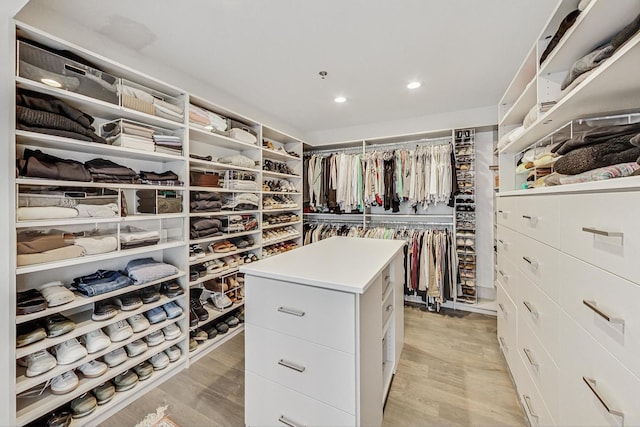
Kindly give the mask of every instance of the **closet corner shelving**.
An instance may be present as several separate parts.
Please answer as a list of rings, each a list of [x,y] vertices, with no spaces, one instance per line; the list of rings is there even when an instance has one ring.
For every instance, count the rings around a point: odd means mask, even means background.
[[[553,162],[542,175],[535,164],[520,175],[515,170],[524,157],[548,154],[552,144],[573,139],[593,129],[611,128],[610,138],[619,137],[614,126],[638,123],[640,108],[640,85],[635,77],[640,54],[640,34],[635,27],[615,51],[580,79],[561,91],[561,86],[573,64],[609,41],[640,16],[640,2],[629,0],[560,0],[498,106],[499,115],[498,186],[496,197],[496,279],[498,311],[497,337],[530,425],[634,425],[640,423],[640,410],[631,391],[640,387],[640,366],[637,362],[637,347],[631,344],[635,333],[630,326],[639,320],[635,302],[640,278],[631,256],[639,241],[636,225],[627,219],[628,213],[638,209],[639,176],[630,176],[575,183],[565,177],[558,177],[558,186],[536,180],[555,170]],[[583,8],[543,62],[539,60],[566,16],[579,7]],[[535,89],[534,98],[529,93],[532,85]],[[528,174],[536,181],[527,182]]]
[[[302,144],[300,140],[49,34],[24,23],[16,22],[16,88],[53,97],[95,118],[95,134],[110,138],[108,144],[83,140],[67,133],[62,136],[35,132],[30,128],[16,129],[14,143],[18,159],[27,149],[82,162],[97,158],[109,160],[137,172],[146,171],[179,177],[169,182],[141,181],[119,182],[74,181],[9,174],[16,189],[16,214],[13,224],[17,233],[63,230],[77,242],[80,237],[105,236],[118,245],[111,250],[72,258],[33,263],[15,249],[16,271],[10,277],[10,305],[16,305],[17,293],[57,280],[68,286],[75,278],[103,270],[123,270],[129,261],[147,257],[176,266],[175,274],[132,287],[126,287],[87,297],[76,292],[74,301],[34,313],[14,316],[16,326],[23,329],[52,315],[63,314],[76,323],[74,331],[14,349],[15,360],[171,302],[179,304],[183,314],[161,322],[68,365],[58,365],[44,374],[27,377],[25,368],[17,365],[9,371],[17,379],[9,386],[16,395],[12,425],[45,424],[51,413],[68,410],[72,400],[176,344],[182,356],[129,391],[117,393],[110,402],[98,406],[91,414],[74,420],[74,425],[96,425],[108,417],[244,330],[243,324],[202,343],[190,353],[190,332],[207,325],[211,326],[244,309],[242,283],[238,271],[238,257],[249,262],[302,245]],[[98,378],[85,378],[78,371],[79,384],[72,392],[56,395],[48,387],[51,379],[160,330],[175,323],[181,330],[179,338],[161,343],[107,371]],[[112,203],[113,215],[108,217],[66,218],[28,217],[19,207],[35,207],[26,197],[46,194],[55,188],[67,205]],[[93,307],[119,297],[170,281],[178,282],[184,293],[158,300],[100,322],[90,319]],[[194,288],[232,277],[236,285],[225,291],[232,299],[232,305],[218,309],[203,295],[199,298],[209,318],[190,327],[190,306]],[[192,125],[189,113],[191,104],[212,112],[226,123],[226,130],[219,131]],[[130,232],[139,230],[159,236],[157,240],[138,247],[127,244]],[[193,233],[192,223],[204,220],[225,230],[221,233]],[[204,193],[203,200],[219,200],[220,204],[201,204],[203,211],[193,208],[194,193]],[[38,387],[44,390],[36,397],[17,396]],[[211,267],[203,273],[201,266],[218,262],[227,268]],[[239,244],[217,252],[224,241]],[[143,132],[149,139],[136,140],[134,132]],[[62,54],[73,54],[80,63],[64,58]],[[274,163],[287,166],[269,170]],[[198,257],[191,249],[199,244]],[[59,70],[44,68],[59,65]]]

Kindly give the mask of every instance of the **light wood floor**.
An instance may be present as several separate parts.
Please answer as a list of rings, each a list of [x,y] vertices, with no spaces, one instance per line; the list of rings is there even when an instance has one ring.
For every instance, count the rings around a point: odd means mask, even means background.
[[[430,426],[526,426],[525,420],[496,339],[496,318],[485,315],[448,310],[443,314],[428,313],[408,306],[405,310],[405,342],[399,366],[393,382],[385,409],[383,427]],[[199,426],[243,426],[244,384],[244,335],[240,334],[186,370],[173,377],[103,423],[104,427],[133,426],[161,405],[167,404],[170,418],[182,427]]]

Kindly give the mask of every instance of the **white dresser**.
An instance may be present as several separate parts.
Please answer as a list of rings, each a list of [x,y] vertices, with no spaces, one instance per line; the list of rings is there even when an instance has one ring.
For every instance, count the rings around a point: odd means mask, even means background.
[[[323,241],[242,267],[241,271],[246,272],[245,387],[245,423],[249,426],[379,426],[382,422],[383,407],[402,349],[404,331],[403,318],[403,242],[386,240],[334,237]]]
[[[532,425],[597,426],[640,426],[640,267],[640,229],[636,221],[640,214],[640,191],[620,191],[601,193],[566,193],[499,197],[497,205],[498,236],[498,338],[516,384],[519,396]]]

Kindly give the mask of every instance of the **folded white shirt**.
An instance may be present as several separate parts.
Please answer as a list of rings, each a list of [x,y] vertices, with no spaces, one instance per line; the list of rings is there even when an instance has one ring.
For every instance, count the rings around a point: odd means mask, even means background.
[[[85,255],[90,255],[106,253],[111,252],[117,250],[118,244],[116,237],[112,236],[101,236],[97,237],[83,237],[75,239],[75,245],[81,247],[85,250]]]
[[[100,218],[113,217],[118,216],[119,212],[118,204],[114,203],[107,203],[109,204],[100,205],[78,204],[76,207],[78,213],[80,217],[96,217]]]
[[[232,128],[230,131],[230,137],[239,141],[247,143],[254,144],[258,141],[257,140],[256,136],[255,136],[249,132],[239,128]]]
[[[59,207],[51,206],[49,207],[19,207],[17,210],[17,219],[20,221],[38,220],[47,219],[56,219],[73,218],[78,216],[78,211],[73,208]]]

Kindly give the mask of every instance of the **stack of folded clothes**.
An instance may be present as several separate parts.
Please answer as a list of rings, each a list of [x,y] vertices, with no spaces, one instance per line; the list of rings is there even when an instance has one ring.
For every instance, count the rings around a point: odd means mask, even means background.
[[[640,157],[640,122],[638,123],[601,126],[595,126],[582,132],[574,132],[573,138],[558,145],[552,151],[563,155],[553,164],[556,174],[552,174],[545,178],[545,185],[554,185],[565,183],[607,179],[632,175],[638,168],[634,165]],[[576,179],[567,178],[566,175],[581,176]]]
[[[119,289],[129,286],[133,284],[132,280],[128,277],[117,271],[99,270],[92,274],[74,278],[73,281],[73,285],[76,290],[85,296],[90,297],[113,291]]]
[[[194,128],[209,132],[214,131],[219,132],[223,132],[227,131],[228,124],[226,119],[212,112],[196,106],[190,103],[189,108],[189,120],[190,126],[194,127]]]
[[[217,162],[224,164],[229,164],[235,166],[249,168],[256,168],[256,162],[250,158],[241,154],[237,154],[235,155],[227,156],[219,158]]]
[[[156,261],[152,258],[148,257],[130,261],[127,265],[124,271],[133,282],[136,285],[144,284],[164,278],[178,273],[178,270],[175,266],[161,262]]]
[[[138,200],[137,211],[141,213],[166,214],[169,213],[178,213],[182,212],[182,198],[175,191],[161,190],[138,190],[136,193]]]
[[[131,226],[127,226],[122,229],[120,233],[120,245],[121,249],[128,249],[158,244],[160,240],[160,234],[157,230],[149,231],[136,228]]]
[[[95,182],[114,183],[137,183],[139,178],[136,172],[129,168],[118,164],[110,160],[98,158],[85,162],[85,167],[91,175],[92,180]]]
[[[37,187],[29,188],[21,187],[18,199],[17,220],[23,221],[70,218],[78,217],[83,218],[89,217],[104,218],[117,216],[119,212],[117,202],[117,194],[107,195],[90,188],[81,188],[76,191],[83,197],[73,197],[76,190],[67,188],[63,189],[43,187]]]
[[[221,198],[219,194],[214,192],[198,191],[199,192],[191,192],[191,196],[190,209],[192,213],[205,212],[220,212],[222,205]]]
[[[240,215],[229,215],[229,216],[221,218],[222,222],[222,226],[221,228],[224,233],[232,233],[241,232],[245,231],[245,229],[243,221],[243,217]]]
[[[183,182],[179,180],[179,176],[172,171],[168,171],[160,173],[154,172],[140,171],[140,181],[142,184],[157,185],[175,186],[179,186],[183,185]]]
[[[82,163],[69,159],[63,159],[44,153],[39,150],[33,150],[25,148],[23,155],[23,159],[18,161],[19,176],[56,180],[75,181],[88,182],[92,180],[92,176]]]
[[[182,140],[179,136],[171,135],[164,135],[155,133],[152,138],[155,145],[155,151],[160,153],[176,155],[182,155],[182,147],[183,145]]]
[[[222,223],[219,219],[213,218],[196,218],[191,220],[190,235],[192,239],[205,238],[207,237],[220,236],[224,233],[221,232]]]
[[[219,186],[226,189],[230,189],[246,191],[259,191],[258,183],[252,177],[246,176],[241,176],[231,177],[225,174],[223,178],[219,180]]]
[[[176,104],[172,104],[152,95],[146,91],[133,85],[136,85],[123,80],[120,88],[122,101],[123,106],[160,117],[175,121],[183,121],[183,106]]]
[[[108,143],[117,146],[153,152],[155,148],[153,137],[154,131],[152,128],[125,120],[118,120],[116,121],[107,123],[102,126],[102,134],[106,139]]]
[[[56,98],[44,94],[18,89],[16,96],[16,129],[76,139],[91,142],[106,143],[107,141],[95,133],[95,129],[92,125],[94,118]]]
[[[17,265],[20,266],[51,262],[80,257],[85,255],[85,250],[83,247],[74,245],[75,240],[73,235],[53,230],[49,232],[29,231],[18,233],[17,238]]]
[[[249,210],[253,210],[258,209],[259,203],[259,199],[257,195],[252,193],[242,193],[236,194],[225,195],[223,201],[222,210],[231,210],[236,211]]]

